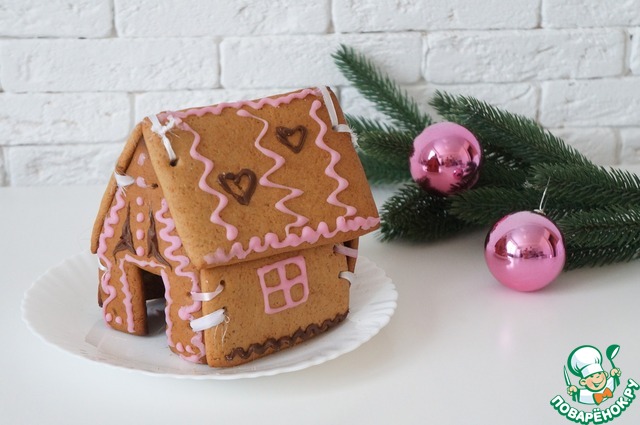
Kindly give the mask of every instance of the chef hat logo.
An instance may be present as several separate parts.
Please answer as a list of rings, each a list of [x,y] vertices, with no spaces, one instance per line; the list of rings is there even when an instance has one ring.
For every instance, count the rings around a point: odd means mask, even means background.
[[[569,369],[574,375],[586,378],[594,373],[603,372],[602,363],[602,355],[598,349],[592,346],[584,345],[573,350],[569,356],[567,365]]]

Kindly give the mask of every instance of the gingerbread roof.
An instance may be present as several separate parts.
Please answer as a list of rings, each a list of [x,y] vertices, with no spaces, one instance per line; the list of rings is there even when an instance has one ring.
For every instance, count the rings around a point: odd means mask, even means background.
[[[135,128],[115,168],[121,172],[127,168],[136,145],[143,141],[149,151],[149,158],[185,249],[197,268],[212,267],[289,251],[314,244],[337,243],[356,238],[377,228],[379,222],[377,210],[343,116],[334,94],[324,87],[295,92],[254,101],[237,102],[163,113],[145,119]],[[94,252],[104,219],[117,187],[113,177],[107,189],[94,229],[92,248]]]

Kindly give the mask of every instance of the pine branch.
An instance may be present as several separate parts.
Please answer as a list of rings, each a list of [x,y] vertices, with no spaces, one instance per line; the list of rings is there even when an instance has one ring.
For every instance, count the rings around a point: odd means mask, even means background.
[[[349,126],[357,135],[361,135],[370,132],[388,132],[397,131],[396,129],[389,125],[379,121],[374,120],[364,117],[354,116],[349,114],[345,114],[345,118]]]
[[[590,209],[595,206],[604,207],[608,205],[627,206],[635,206],[640,205],[640,177],[630,172],[591,165],[577,165],[573,164],[563,165],[546,164],[537,166],[532,169],[531,183],[539,189],[543,189],[548,186],[548,198],[557,204],[569,209],[579,210],[584,209]]]
[[[464,126],[478,137],[483,146],[484,161],[476,188],[448,198],[426,193],[414,183],[407,184],[385,203],[381,211],[381,231],[383,240],[402,239],[417,241],[432,241],[480,225],[489,226],[504,216],[519,210],[532,210],[539,206],[543,192],[547,188],[545,212],[563,231],[568,258],[565,269],[596,266],[640,258],[640,177],[628,172],[597,167],[577,151],[530,119],[503,111],[477,99],[437,92],[431,103],[443,118]],[[427,115],[420,113],[416,103],[387,76],[381,73],[371,62],[348,47],[343,46],[333,56],[339,68],[365,98],[373,102],[377,108],[391,119],[391,125],[365,118],[347,116],[348,122],[360,139],[358,151],[371,183],[390,183],[410,180],[407,160],[411,152],[413,138],[432,122]]]
[[[595,267],[624,262],[628,262],[640,258],[640,247],[636,245],[632,247],[628,247],[622,251],[615,247],[602,247],[590,248],[592,247],[583,248],[566,244],[567,259],[565,265],[565,271],[588,267]]]
[[[457,218],[474,225],[490,226],[505,215],[522,210],[532,210],[538,207],[541,196],[541,192],[532,188],[505,188],[485,187],[468,191],[455,196],[451,197],[451,206],[449,212]]]
[[[386,163],[367,154],[360,149],[357,149],[358,154],[367,178],[371,184],[391,184],[405,182],[409,181],[412,178],[407,167],[399,167]]]
[[[594,248],[617,247],[621,252],[631,246],[637,245],[640,249],[640,207],[631,208],[618,206],[607,207],[586,211],[579,211],[558,220],[557,224],[562,230],[566,240],[573,246],[584,248]]]
[[[515,168],[511,165],[495,161],[485,161],[481,166],[479,173],[479,180],[475,187],[478,188],[489,186],[499,188],[510,188],[519,189],[523,187],[527,179],[527,173],[523,170]]]
[[[501,156],[508,160],[513,160],[525,167],[533,165],[546,163],[587,165],[591,163],[588,159],[543,128],[534,121],[525,117],[503,111],[486,103],[470,97],[449,95],[438,91],[430,103],[444,118],[464,126],[477,136],[482,144],[485,151]]]
[[[396,131],[390,132],[370,132],[363,133],[358,139],[358,145],[366,154],[390,166],[408,170],[409,159],[413,152],[413,138],[410,133]]]
[[[426,193],[412,182],[402,188],[384,204],[381,210],[382,221],[381,226],[382,241],[401,239],[416,241],[431,241],[455,234],[471,226],[448,213],[448,202],[446,198]]]
[[[364,97],[375,104],[376,108],[390,118],[393,123],[402,129],[418,134],[432,122],[429,116],[420,112],[417,104],[402,90],[388,76],[384,74],[369,60],[363,55],[356,53],[354,49],[341,44],[340,49],[332,55],[337,66],[342,73]]]

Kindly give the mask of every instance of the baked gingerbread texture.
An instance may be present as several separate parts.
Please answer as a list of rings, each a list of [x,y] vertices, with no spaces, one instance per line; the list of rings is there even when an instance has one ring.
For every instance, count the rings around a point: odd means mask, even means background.
[[[297,344],[334,327],[347,317],[349,306],[349,288],[355,266],[359,237],[379,227],[377,210],[345,120],[334,93],[321,86],[266,98],[162,113],[145,118],[134,129],[126,143],[104,195],[93,230],[91,249],[99,258],[98,298],[107,325],[119,331],[142,336],[148,332],[147,301],[165,298],[166,335],[170,349],[184,359],[220,368],[242,364]]]

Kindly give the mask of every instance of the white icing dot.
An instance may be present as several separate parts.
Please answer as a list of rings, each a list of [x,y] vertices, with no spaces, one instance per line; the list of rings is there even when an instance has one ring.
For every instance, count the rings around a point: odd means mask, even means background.
[[[136,254],[139,256],[144,256],[144,254],[145,252],[143,247],[137,247],[136,250]]]
[[[138,223],[142,223],[144,220],[144,214],[142,213],[138,213],[136,217],[136,219]]]
[[[122,318],[119,315],[117,318],[116,316],[115,322],[118,324],[122,324],[123,322]]]
[[[184,348],[182,343],[178,342],[176,345],[176,349],[180,352],[184,352]]]
[[[137,197],[136,202],[138,206],[142,206],[144,202],[143,198],[141,197]]]
[[[107,313],[105,316],[105,320],[108,322],[111,322],[113,319],[113,317],[111,313]]]
[[[142,229],[138,229],[136,232],[136,236],[137,240],[142,240],[144,237],[144,231]]]

